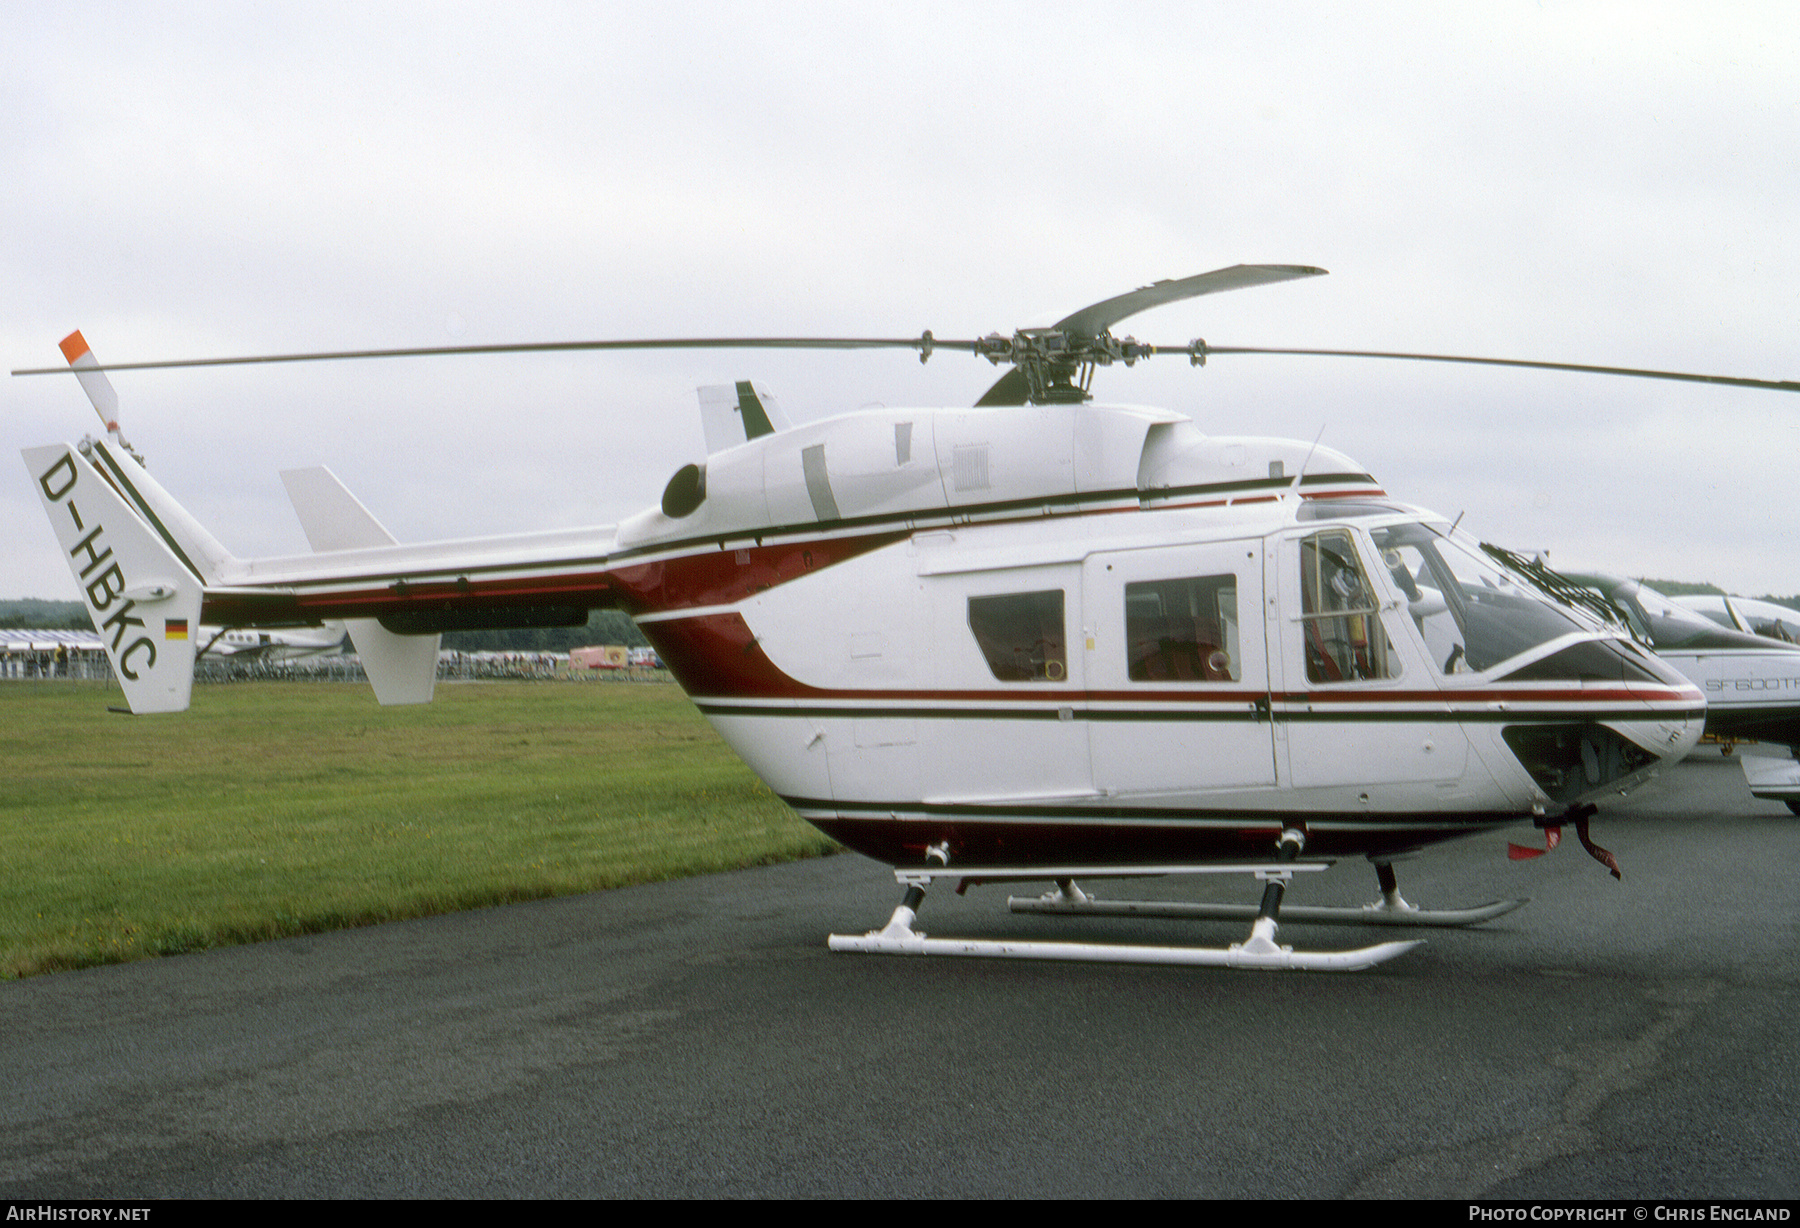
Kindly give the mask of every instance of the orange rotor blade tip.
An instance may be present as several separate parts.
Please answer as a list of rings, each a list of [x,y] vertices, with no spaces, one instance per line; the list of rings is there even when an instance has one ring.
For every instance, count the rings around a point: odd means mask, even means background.
[[[89,346],[78,329],[63,339],[59,344],[67,362],[72,365],[80,358],[89,352]]]

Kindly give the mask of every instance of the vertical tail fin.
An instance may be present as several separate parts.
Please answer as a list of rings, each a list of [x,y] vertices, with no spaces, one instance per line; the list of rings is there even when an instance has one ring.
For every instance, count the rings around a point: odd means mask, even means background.
[[[92,461],[92,466],[181,563],[207,584],[228,583],[238,560],[147,473],[135,456],[100,440],[82,444],[82,452]]]
[[[23,455],[84,600],[133,713],[183,711],[189,704],[203,587],[201,574],[171,548],[166,538],[141,517],[114,486],[68,444],[26,449]]]
[[[109,441],[83,445],[82,452],[140,518],[147,522],[176,556],[207,583],[216,583],[234,561],[230,553],[147,474],[141,455],[120,435],[118,395],[78,329],[63,339],[59,346],[106,428]]]
[[[711,385],[698,388],[704,438],[709,455],[764,435],[789,430],[791,424],[775,396],[766,387],[751,381],[739,381],[729,385]]]
[[[283,483],[315,553],[393,545],[395,539],[328,468],[320,467],[281,472]],[[381,705],[428,703],[432,700],[441,635],[402,635],[386,630],[376,619],[347,619],[345,625]]]

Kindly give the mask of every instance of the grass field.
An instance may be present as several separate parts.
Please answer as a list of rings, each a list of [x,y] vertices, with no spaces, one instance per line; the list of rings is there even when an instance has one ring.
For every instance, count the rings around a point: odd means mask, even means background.
[[[383,709],[364,686],[256,684],[198,687],[186,714],[138,718],[108,713],[119,692],[51,682],[0,686],[0,976],[5,978],[616,886],[824,854],[837,846],[793,815],[723,744],[674,685],[442,684],[431,706]]]

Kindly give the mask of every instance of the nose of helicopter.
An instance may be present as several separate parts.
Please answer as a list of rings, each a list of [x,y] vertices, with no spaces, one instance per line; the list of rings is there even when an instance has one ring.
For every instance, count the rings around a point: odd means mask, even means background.
[[[1649,728],[1635,728],[1627,733],[1647,748],[1654,749],[1664,766],[1672,766],[1694,750],[1704,732],[1707,718],[1707,700],[1701,688],[1665,661],[1644,650],[1641,654],[1642,663],[1657,676],[1661,684],[1654,692],[1646,690],[1642,697],[1645,704],[1657,718]]]
[[[1501,736],[1543,793],[1540,802],[1562,808],[1627,793],[1675,765],[1696,747],[1705,727],[1706,702],[1702,691],[1684,679],[1648,692],[1633,687],[1626,704],[1594,712],[1591,718],[1503,727]]]
[[[1681,715],[1672,714],[1656,723],[1655,730],[1660,742],[1657,753],[1664,767],[1673,766],[1696,748],[1704,732],[1705,724],[1705,697],[1697,688],[1690,685],[1684,689],[1694,707],[1689,713]]]
[[[1610,719],[1602,726],[1620,746],[1617,755],[1602,758],[1597,782],[1590,771],[1590,757],[1584,742],[1583,767],[1594,792],[1624,793],[1679,762],[1697,747],[1706,725],[1707,701],[1701,689],[1660,659],[1651,658],[1663,685],[1654,689],[1633,687],[1645,711],[1641,719]]]

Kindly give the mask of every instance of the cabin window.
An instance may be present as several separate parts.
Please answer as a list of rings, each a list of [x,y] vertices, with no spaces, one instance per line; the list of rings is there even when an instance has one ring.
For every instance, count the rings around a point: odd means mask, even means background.
[[[1236,578],[1233,574],[1129,583],[1124,587],[1129,679],[1142,682],[1241,681]]]
[[[1350,531],[1338,528],[1316,534],[1300,542],[1302,610],[1301,617],[1308,681],[1330,683],[1384,679],[1399,672],[1392,663],[1393,649],[1379,619],[1377,599],[1359,560]]]
[[[1008,682],[1062,681],[1067,677],[1066,644],[1064,625],[1064,593],[1061,589],[969,598],[968,623],[995,679]]]

